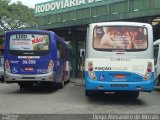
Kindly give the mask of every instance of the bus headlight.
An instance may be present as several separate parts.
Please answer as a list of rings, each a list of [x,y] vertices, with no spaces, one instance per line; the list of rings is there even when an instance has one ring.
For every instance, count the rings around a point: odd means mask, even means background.
[[[88,73],[90,78],[94,80],[98,79],[96,77],[95,71],[94,73],[93,63],[92,62],[88,62]]]
[[[10,66],[8,60],[6,60],[5,63],[5,70],[10,73],[11,71]]]
[[[53,71],[54,64],[53,60],[50,60],[48,67],[48,73],[49,73]]]

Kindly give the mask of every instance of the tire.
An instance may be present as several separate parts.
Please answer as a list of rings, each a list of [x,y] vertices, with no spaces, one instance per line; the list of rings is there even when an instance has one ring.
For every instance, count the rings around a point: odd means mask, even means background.
[[[63,79],[61,83],[57,83],[57,85],[59,89],[63,89],[64,85],[64,81]]]
[[[138,98],[139,96],[139,91],[130,91],[132,92],[127,92],[127,95],[130,97],[134,98]]]
[[[63,89],[63,88],[65,84],[64,78],[64,74],[62,74],[61,82],[59,83],[57,83],[58,90],[59,89]]]
[[[132,92],[132,94],[131,94],[133,98],[138,98],[139,96],[139,91],[135,91],[137,92]]]
[[[52,91],[55,90],[56,86],[55,82],[44,82],[43,84],[43,81],[41,87],[42,85],[45,89],[46,90]]]
[[[1,76],[0,80],[3,84],[4,82],[4,76]]]
[[[86,90],[85,92],[85,96],[89,96],[89,94],[90,96],[89,91]]]
[[[94,92],[93,94],[93,91],[85,90],[85,96],[89,96],[87,97],[92,96],[93,96]]]
[[[33,87],[33,83],[18,83],[20,87],[20,91],[22,89],[29,89]]]

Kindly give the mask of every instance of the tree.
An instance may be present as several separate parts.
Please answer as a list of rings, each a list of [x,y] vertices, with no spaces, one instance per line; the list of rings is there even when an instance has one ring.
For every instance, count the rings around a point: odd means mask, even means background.
[[[19,28],[28,27],[30,27],[36,24],[35,21],[35,20],[33,13],[33,9],[31,8],[26,7],[28,6],[22,5],[23,4],[19,1],[15,3],[11,4],[10,5],[10,0],[0,0],[0,30],[5,31],[11,30]]]

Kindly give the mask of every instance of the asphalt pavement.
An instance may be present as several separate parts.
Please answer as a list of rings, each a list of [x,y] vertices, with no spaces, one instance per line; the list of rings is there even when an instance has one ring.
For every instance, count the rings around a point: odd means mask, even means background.
[[[91,97],[86,97],[84,93],[84,86],[81,79],[73,79],[68,83],[67,83],[63,89],[59,89],[49,90],[48,88],[42,87],[36,87],[32,89],[20,91],[18,84],[8,84],[0,83],[0,113],[3,114],[58,114],[149,114],[160,114],[160,91],[155,90],[151,93],[149,93],[141,92],[139,98],[136,98],[138,99],[126,97],[113,95],[103,94],[95,95]]]

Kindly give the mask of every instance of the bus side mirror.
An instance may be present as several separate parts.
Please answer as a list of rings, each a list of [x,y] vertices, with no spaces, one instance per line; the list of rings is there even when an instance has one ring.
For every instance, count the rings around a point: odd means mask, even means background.
[[[85,49],[80,49],[80,57],[84,58],[85,56]]]

